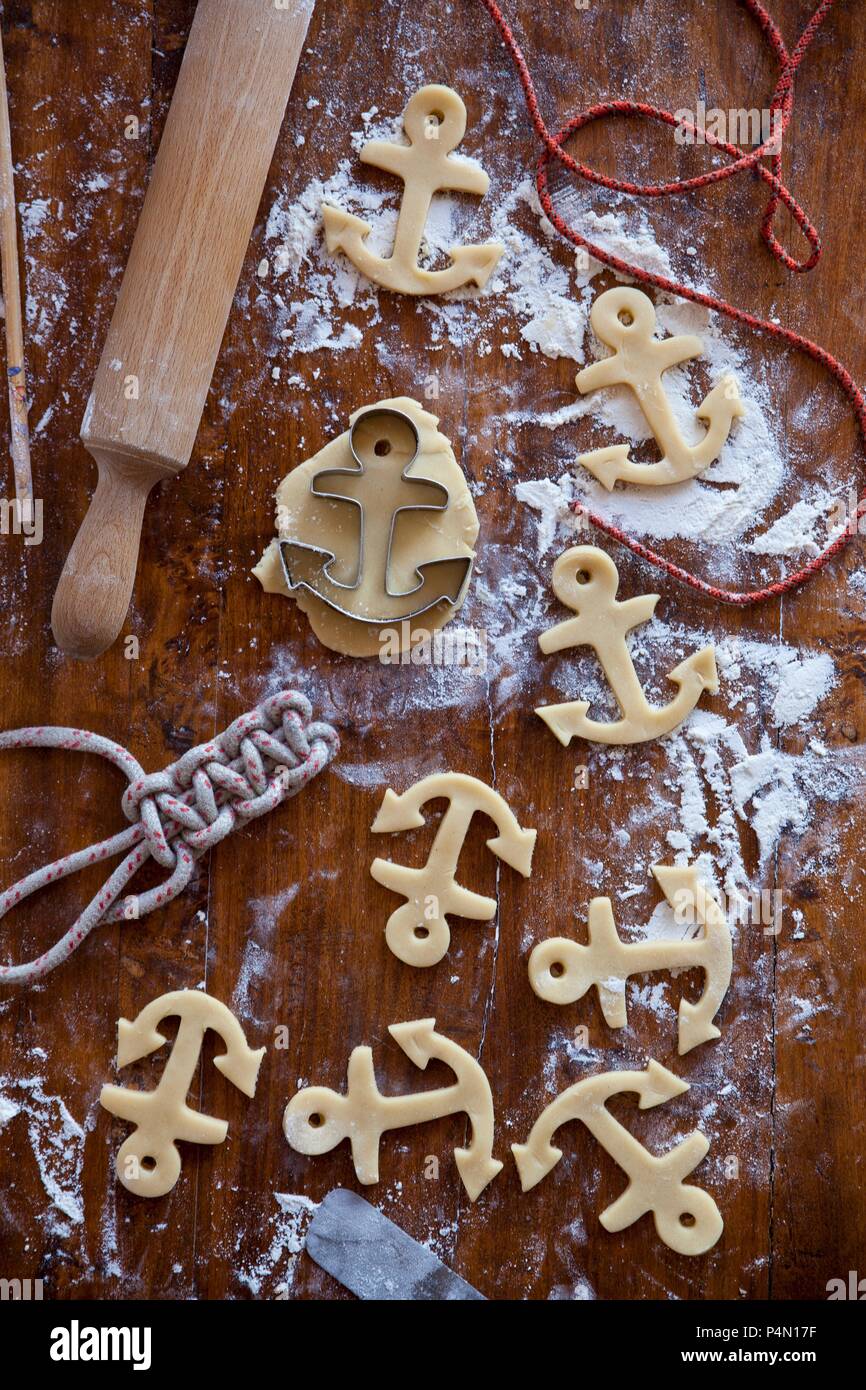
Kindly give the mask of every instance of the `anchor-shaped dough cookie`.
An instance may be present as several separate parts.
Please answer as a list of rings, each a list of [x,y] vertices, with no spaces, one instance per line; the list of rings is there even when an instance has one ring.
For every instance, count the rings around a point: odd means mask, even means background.
[[[589,904],[588,945],[582,945],[562,937],[551,938],[534,947],[529,960],[529,981],[538,997],[562,1006],[581,999],[595,985],[603,1015],[608,1027],[621,1028],[627,1023],[625,984],[630,975],[651,971],[701,968],[705,975],[705,988],[698,1003],[680,1000],[678,1050],[680,1056],[703,1042],[720,1037],[720,1030],[712,1022],[729,986],[732,967],[732,942],[724,913],[714,898],[702,887],[695,865],[682,867],[655,865],[652,870],[669,903],[678,911],[688,906],[690,919],[703,926],[703,935],[679,940],[649,940],[625,944],[617,933],[610,898],[594,897]]]
[[[409,146],[379,140],[368,142],[359,153],[362,161],[403,178],[405,186],[391,258],[378,257],[364,243],[372,228],[367,222],[327,203],[322,210],[328,251],[343,251],[362,273],[388,290],[411,295],[431,295],[453,290],[473,281],[479,288],[485,285],[504,249],[498,242],[451,248],[451,266],[435,271],[422,268],[418,262],[432,198],[437,191],[447,189],[486,195],[490,177],[473,162],[448,157],[464,137],[466,126],[466,107],[456,92],[442,85],[427,85],[414,94],[404,111],[403,123]]]
[[[623,1230],[648,1212],[652,1212],[658,1234],[668,1246],[683,1255],[701,1255],[715,1244],[723,1231],[723,1221],[715,1201],[706,1191],[683,1181],[704,1158],[710,1147],[705,1135],[696,1129],[660,1158],[651,1154],[604,1106],[612,1096],[628,1092],[638,1093],[640,1109],[655,1107],[690,1089],[688,1084],[651,1059],[645,1071],[612,1071],[588,1078],[564,1090],[538,1117],[525,1145],[511,1145],[524,1193],[532,1188],[556,1166],[563,1153],[550,1142],[557,1129],[570,1120],[580,1120],[631,1179],[624,1193],[600,1214],[600,1222],[610,1233]]]
[[[575,646],[588,645],[595,650],[622,713],[621,719],[605,723],[586,719],[589,702],[581,701],[537,707],[536,712],[565,747],[574,736],[605,744],[632,744],[660,737],[676,728],[694,708],[704,690],[717,693],[718,679],[713,646],[708,646],[686,658],[667,677],[680,688],[677,697],[663,708],[649,704],[634,668],[626,641],[626,632],[651,618],[660,595],[647,594],[624,601],[616,600],[619,575],[609,555],[594,546],[569,548],[554,564],[552,586],[560,601],[579,615],[556,625],[542,633],[538,643],[545,655]]]
[[[389,1032],[409,1059],[423,1071],[431,1059],[443,1060],[458,1079],[452,1086],[410,1094],[384,1096],[378,1089],[370,1046],[355,1047],[349,1057],[346,1094],[322,1087],[309,1087],[298,1092],[287,1105],[282,1123],[289,1146],[306,1155],[327,1153],[348,1137],[359,1182],[368,1185],[379,1181],[378,1155],[381,1136],[385,1131],[427,1122],[464,1111],[469,1117],[472,1133],[469,1148],[455,1148],[455,1160],[462,1180],[473,1202],[502,1168],[502,1163],[492,1157],[494,1121],[492,1096],[487,1077],[476,1059],[455,1043],[435,1031],[435,1018],[390,1025]]]
[[[610,491],[618,480],[649,485],[669,485],[698,475],[717,457],[730,432],[732,422],[746,414],[734,378],[726,375],[708,394],[695,414],[709,426],[700,442],[690,446],[683,437],[660,378],[665,370],[704,353],[702,340],[694,335],[679,335],[662,340],[655,339],[656,311],[649,297],[635,288],[623,286],[606,291],[595,301],[590,316],[595,335],[614,350],[613,354],[583,369],[575,379],[579,391],[584,394],[605,387],[628,385],[634,392],[664,456],[655,464],[640,464],[630,461],[628,444],[594,450],[577,459]]]
[[[456,882],[457,862],[474,813],[483,812],[496,823],[500,835],[486,842],[490,851],[526,877],[530,876],[536,830],[522,829],[504,799],[485,783],[465,774],[447,773],[427,776],[400,796],[388,789],[372,829],[375,834],[420,828],[425,823],[420,808],[433,798],[448,797],[450,805],[439,827],[426,864],[420,868],[409,868],[378,857],[371,866],[371,876],[385,887],[405,896],[408,901],[390,915],[385,932],[388,947],[403,961],[414,966],[433,966],[445,956],[450,940],[448,912],[474,920],[489,921],[496,915],[496,901],[465,889]]]
[[[158,1050],[167,1041],[156,1029],[165,1017],[180,1016],[180,1027],[158,1087],[152,1092],[130,1091],[114,1085],[103,1086],[99,1101],[109,1112],[137,1126],[121,1147],[116,1158],[116,1172],[121,1183],[135,1194],[154,1198],[165,1194],[174,1186],[182,1168],[176,1140],[212,1145],[224,1142],[228,1129],[227,1122],[191,1110],[185,1103],[199,1060],[204,1035],[209,1028],[218,1033],[226,1045],[226,1053],[214,1057],[214,1066],[248,1097],[253,1097],[265,1048],[249,1049],[239,1022],[223,1003],[199,990],[181,990],[163,995],[143,1008],[134,1021],[119,1019],[117,1064],[120,1069]]]

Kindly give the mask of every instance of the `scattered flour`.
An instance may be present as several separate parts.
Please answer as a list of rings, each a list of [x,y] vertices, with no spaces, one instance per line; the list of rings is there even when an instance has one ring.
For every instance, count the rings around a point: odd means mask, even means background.
[[[259,1256],[249,1257],[249,1237],[239,1240],[239,1250],[243,1250],[243,1260],[235,1259],[235,1275],[239,1282],[255,1296],[259,1296],[264,1286],[279,1278],[271,1296],[278,1298],[289,1298],[298,1258],[304,1247],[307,1227],[319,1204],[301,1194],[274,1193],[279,1211],[270,1218],[265,1229],[268,1246]]]
[[[42,1218],[56,1236],[68,1236],[72,1227],[84,1221],[83,1191],[81,1183],[85,1136],[84,1129],[71,1115],[61,1097],[46,1093],[43,1080],[40,1076],[22,1077],[0,1076],[0,1144],[5,1136],[11,1138],[14,1124],[25,1124],[28,1138],[50,1206]]]

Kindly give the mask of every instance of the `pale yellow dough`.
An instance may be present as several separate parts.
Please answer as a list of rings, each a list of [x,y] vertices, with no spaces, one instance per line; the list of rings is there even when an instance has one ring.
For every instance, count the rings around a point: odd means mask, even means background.
[[[360,160],[401,178],[405,185],[392,254],[388,258],[376,255],[364,244],[372,229],[368,223],[336,207],[324,203],[322,210],[328,251],[342,251],[362,273],[386,289],[409,295],[436,295],[473,283],[481,288],[487,281],[504,249],[499,243],[454,247],[451,251],[451,265],[441,270],[429,270],[418,264],[432,198],[438,190],[461,191],[483,196],[489,189],[489,176],[475,164],[451,155],[465,134],[467,115],[463,100],[452,89],[441,85],[427,85],[414,94],[404,112],[403,123],[408,145],[375,140],[366,144],[361,151]]]
[[[732,967],[732,949],[730,932],[722,908],[701,884],[695,865],[681,867],[654,865],[652,870],[670,905],[702,928],[702,936],[689,934],[680,940],[649,940],[626,944],[618,937],[610,898],[598,896],[590,901],[587,946],[559,936],[536,945],[529,958],[529,978],[532,989],[539,997],[559,1005],[574,1003],[596,986],[605,1022],[612,1028],[624,1027],[627,1021],[625,983],[632,974],[699,967],[705,974],[705,989],[696,1005],[685,999],[680,1000],[678,1050],[680,1056],[702,1043],[721,1035],[712,1021],[729,987]]]
[[[551,1143],[553,1135],[562,1124],[580,1119],[626,1174],[630,1181],[624,1193],[600,1214],[600,1222],[609,1233],[621,1231],[651,1211],[658,1234],[668,1246],[682,1255],[701,1255],[718,1242],[724,1223],[713,1198],[702,1189],[683,1181],[705,1157],[710,1147],[705,1135],[696,1129],[661,1157],[653,1156],[606,1108],[605,1101],[622,1093],[637,1092],[641,1109],[657,1106],[688,1090],[690,1086],[658,1063],[650,1059],[645,1071],[612,1071],[590,1077],[566,1089],[541,1113],[524,1145],[511,1145],[524,1193],[541,1181],[561,1159],[563,1152]]]
[[[297,1092],[285,1109],[283,1127],[289,1146],[306,1155],[319,1155],[330,1151],[348,1137],[359,1182],[368,1185],[379,1181],[378,1155],[381,1136],[386,1131],[422,1123],[465,1111],[471,1123],[470,1147],[455,1149],[455,1161],[466,1190],[473,1202],[502,1168],[502,1163],[492,1157],[494,1122],[492,1096],[487,1077],[477,1061],[460,1046],[435,1031],[435,1019],[423,1019],[390,1026],[388,1031],[411,1061],[423,1071],[431,1059],[441,1059],[456,1075],[455,1085],[411,1094],[384,1096],[377,1087],[371,1048],[364,1046],[355,1047],[349,1057],[346,1094],[322,1087],[309,1087]]]
[[[688,657],[667,675],[669,680],[680,687],[678,695],[663,708],[649,704],[634,668],[626,640],[626,632],[651,618],[660,595],[651,593],[620,602],[616,597],[620,577],[610,556],[596,547],[586,546],[568,549],[554,564],[552,586],[560,601],[579,615],[541,633],[539,647],[545,655],[586,644],[595,650],[622,713],[617,721],[601,722],[587,719],[588,702],[575,701],[557,705],[537,707],[536,712],[565,747],[574,736],[605,744],[633,744],[657,738],[675,729],[694,708],[704,690],[717,693],[718,679],[713,646],[708,646]]]
[[[300,588],[289,594],[276,543],[272,542],[253,571],[266,591],[291,596],[306,615],[317,637],[330,649],[359,658],[406,649],[451,620],[458,608],[445,602],[405,624],[396,615],[387,627],[363,621],[366,615],[382,613],[390,513],[371,505],[365,513],[367,530],[366,558],[360,587],[345,594],[344,601],[358,617],[348,617],[336,611],[317,595]],[[409,415],[418,432],[418,454],[408,473],[444,485],[449,496],[447,509],[402,512],[396,522],[389,578],[393,592],[409,591],[417,582],[416,568],[421,563],[467,557],[473,559],[479,524],[472,497],[449,441],[438,429],[438,419],[409,398],[403,397],[376,402],[377,409],[394,409]],[[325,469],[353,467],[348,430],[286,476],[276,491],[278,537],[335,551],[331,572],[342,584],[352,584],[357,574],[360,543],[360,513],[356,505],[315,496],[310,490],[313,479]],[[397,479],[415,443],[395,436],[393,450],[387,457]],[[350,416],[350,428],[359,415],[373,407],[362,407]],[[411,611],[411,600],[406,601],[405,612]]]
[[[475,777],[450,772],[426,777],[401,795],[388,790],[372,827],[373,833],[391,833],[421,827],[425,821],[420,808],[435,798],[448,798],[449,807],[440,824],[425,866],[413,869],[378,857],[371,866],[371,876],[385,887],[408,898],[406,903],[391,914],[385,932],[388,947],[405,963],[420,967],[433,966],[443,958],[451,941],[447,913],[485,922],[496,916],[496,901],[461,887],[456,881],[457,863],[472,817],[482,812],[495,822],[500,835],[485,842],[493,854],[529,878],[537,831],[522,829],[503,797]]]
[[[115,1167],[119,1181],[132,1192],[143,1197],[159,1197],[172,1189],[182,1169],[176,1140],[214,1145],[223,1142],[229,1129],[226,1122],[191,1110],[185,1102],[198,1064],[204,1035],[209,1028],[217,1033],[226,1045],[226,1053],[214,1057],[214,1065],[244,1094],[253,1098],[265,1048],[250,1050],[237,1020],[222,1002],[199,990],[181,990],[164,995],[144,1007],[134,1021],[119,1019],[117,1063],[120,1069],[146,1056],[164,1045],[166,1040],[156,1029],[166,1017],[178,1016],[181,1024],[158,1087],[152,1092],[131,1091],[112,1085],[103,1086],[99,1103],[112,1114],[137,1125],[118,1151]]]
[[[695,335],[678,335],[662,340],[655,338],[656,312],[651,298],[634,287],[620,286],[602,293],[593,305],[590,318],[595,335],[613,350],[613,354],[583,369],[575,380],[580,393],[626,384],[634,393],[661,450],[662,458],[654,464],[640,464],[630,461],[628,444],[594,450],[577,459],[610,491],[618,480],[647,485],[669,485],[697,476],[716,459],[731,430],[733,421],[746,414],[734,378],[727,376],[712,389],[696,411],[697,418],[706,422],[707,430],[698,444],[689,444],[683,436],[662,383],[663,372],[703,353],[703,341]]]

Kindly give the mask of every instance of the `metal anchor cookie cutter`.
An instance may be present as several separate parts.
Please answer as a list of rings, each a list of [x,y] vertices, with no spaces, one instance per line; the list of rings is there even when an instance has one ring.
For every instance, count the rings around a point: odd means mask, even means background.
[[[359,510],[358,568],[353,582],[338,581],[330,572],[337,553],[323,547],[284,538],[277,543],[284,578],[290,593],[303,588],[343,616],[364,624],[382,626],[396,621],[411,620],[443,602],[456,608],[463,599],[472,569],[473,556],[452,556],[423,562],[414,567],[418,583],[411,589],[396,592],[390,585],[391,561],[398,518],[406,512],[445,512],[450,504],[450,490],[441,482],[408,472],[418,457],[420,438],[416,424],[408,414],[393,407],[373,406],[359,413],[349,433],[349,444],[355,466],[323,469],[312,478],[309,494],[320,499],[353,503]],[[411,453],[400,473],[400,483],[411,489],[427,488],[427,500],[397,505],[391,513],[383,576],[383,592],[394,611],[379,615],[359,613],[346,606],[342,596],[358,592],[367,567],[368,532],[365,501],[352,494],[352,488],[393,451],[396,442],[385,433],[378,439],[368,426],[375,421],[396,422],[408,432],[412,442]],[[397,600],[411,600],[415,595],[417,602],[405,609],[398,607]],[[346,490],[340,490],[338,479],[347,479]],[[450,570],[453,579],[449,586],[447,579]]]

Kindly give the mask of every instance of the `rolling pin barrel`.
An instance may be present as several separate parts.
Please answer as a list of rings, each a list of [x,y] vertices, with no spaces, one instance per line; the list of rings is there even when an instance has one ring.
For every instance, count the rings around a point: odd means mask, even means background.
[[[126,616],[134,582],[143,509],[153,484],[180,471],[189,460],[313,6],[313,0],[199,1],[155,164],[82,427],[81,438],[98,464],[98,484],[91,506],[72,547],[55,596],[51,622],[58,645],[73,656],[98,656],[117,637]]]

